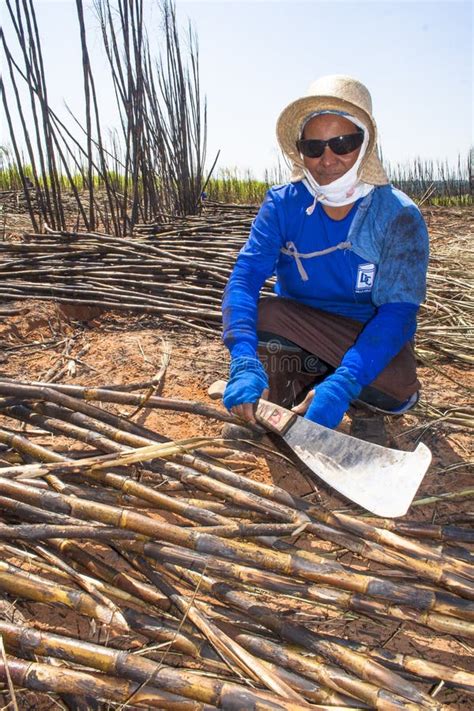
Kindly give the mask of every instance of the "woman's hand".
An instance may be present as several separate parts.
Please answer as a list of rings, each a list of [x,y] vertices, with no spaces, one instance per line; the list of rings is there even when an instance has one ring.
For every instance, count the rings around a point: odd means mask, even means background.
[[[248,402],[232,407],[230,411],[233,415],[247,422],[256,423],[254,412],[254,408],[255,402]],[[264,399],[268,397],[269,389],[265,388],[262,393],[260,397]]]
[[[315,396],[315,390],[314,388],[308,392],[304,400],[300,403],[292,408],[292,411],[301,416],[302,416],[306,413],[309,407]]]

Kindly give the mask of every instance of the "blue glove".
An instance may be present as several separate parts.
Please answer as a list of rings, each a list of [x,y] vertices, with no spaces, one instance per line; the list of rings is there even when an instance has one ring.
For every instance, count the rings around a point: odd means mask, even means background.
[[[230,369],[230,377],[225,390],[223,398],[223,403],[228,410],[237,405],[256,402],[260,397],[264,389],[269,387],[267,375],[262,364],[256,356],[245,356],[243,355],[232,359]]]
[[[355,380],[346,367],[340,367],[335,372],[316,387],[313,399],[305,415],[306,418],[316,423],[332,429],[336,427],[340,423],[352,400],[358,396],[362,388],[360,384]]]

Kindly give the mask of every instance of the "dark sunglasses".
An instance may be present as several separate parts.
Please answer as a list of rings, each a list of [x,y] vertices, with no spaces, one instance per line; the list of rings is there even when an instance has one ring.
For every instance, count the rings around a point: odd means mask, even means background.
[[[344,155],[352,152],[362,145],[364,137],[364,133],[361,128],[358,132],[334,137],[327,140],[315,139],[302,139],[297,141],[296,145],[300,153],[309,158],[317,158],[322,156],[327,145],[337,155]]]

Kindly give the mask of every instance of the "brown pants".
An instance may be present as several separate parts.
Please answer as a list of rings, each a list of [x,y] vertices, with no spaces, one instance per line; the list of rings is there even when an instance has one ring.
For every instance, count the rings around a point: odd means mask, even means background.
[[[364,325],[359,322],[351,319],[310,307],[295,301],[278,297],[265,297],[260,300],[257,331],[271,333],[283,337],[334,368],[338,366],[347,350],[353,345]],[[272,353],[271,344],[265,348],[266,365],[270,381],[270,394],[273,401],[283,403],[291,398],[294,400],[303,389],[315,382],[319,363],[315,362],[314,373],[308,373],[308,367],[302,367],[301,357],[292,348],[279,348],[276,344]],[[404,401],[419,390],[420,384],[416,375],[416,362],[412,343],[407,343],[382,372],[371,384],[372,387],[399,402]]]

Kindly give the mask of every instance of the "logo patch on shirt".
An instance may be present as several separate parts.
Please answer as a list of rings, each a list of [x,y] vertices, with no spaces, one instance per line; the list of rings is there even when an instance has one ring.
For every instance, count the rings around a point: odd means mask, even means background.
[[[375,277],[376,268],[375,264],[369,263],[364,264],[360,264],[358,268],[356,284],[355,291],[360,292],[371,291],[373,286],[374,277]]]

